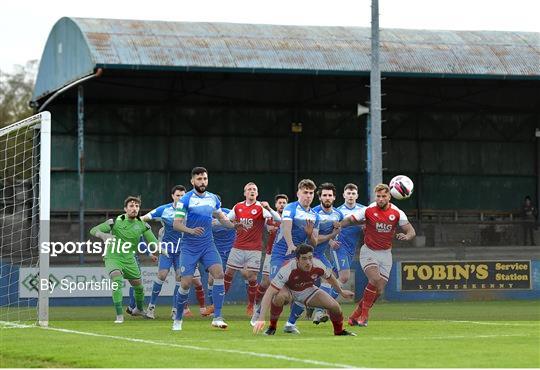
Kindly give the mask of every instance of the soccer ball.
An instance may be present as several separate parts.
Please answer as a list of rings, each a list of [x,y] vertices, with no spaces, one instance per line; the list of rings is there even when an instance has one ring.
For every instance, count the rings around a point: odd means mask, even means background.
[[[414,184],[410,178],[406,176],[402,175],[398,175],[393,178],[389,183],[390,191],[391,196],[396,199],[399,200],[407,199],[413,194]]]

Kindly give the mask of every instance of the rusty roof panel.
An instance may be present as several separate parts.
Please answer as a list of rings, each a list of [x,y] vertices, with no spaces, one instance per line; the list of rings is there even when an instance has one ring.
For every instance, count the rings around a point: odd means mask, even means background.
[[[367,72],[370,65],[370,30],[365,28],[236,24],[230,23],[197,23],[73,18],[75,22],[88,37],[90,47],[95,54],[96,63],[110,64],[115,63],[133,65],[254,69],[316,70],[321,71]],[[381,32],[381,68],[382,72],[484,75],[538,75],[540,71],[538,64],[540,53],[538,45],[539,34],[531,33],[485,31],[451,31],[384,29]],[[112,44],[107,48],[102,44],[107,40]],[[116,50],[116,57],[110,54]],[[104,34],[100,39],[96,34]]]
[[[66,84],[66,80],[74,80],[89,73],[89,65],[119,68],[157,69],[167,67],[183,69],[194,68],[253,70],[297,71],[317,73],[368,73],[370,69],[370,28],[267,25],[221,23],[200,23],[74,18],[61,18],[52,30],[44,52],[38,76],[46,80],[34,94],[38,96]],[[540,33],[485,31],[456,31],[381,29],[381,72],[387,73],[415,74],[440,76],[451,75],[522,78],[540,78]],[[66,45],[66,52],[60,59],[55,56],[56,43],[62,40]],[[66,71],[53,82],[50,73],[56,70]]]

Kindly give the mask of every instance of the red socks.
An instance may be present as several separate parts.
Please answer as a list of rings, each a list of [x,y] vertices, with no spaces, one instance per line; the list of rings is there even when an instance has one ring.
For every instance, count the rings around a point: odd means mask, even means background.
[[[364,290],[363,298],[359,301],[350,317],[356,319],[360,318],[361,315],[367,317],[370,309],[380,296],[377,292],[377,290],[375,286],[369,283]]]
[[[227,293],[230,288],[231,285],[234,277],[234,275],[227,273],[225,273],[224,278],[224,285],[225,293]]]
[[[271,306],[270,315],[270,328],[276,329],[277,327],[277,322],[281,313],[283,310],[283,306],[275,306],[272,302]]]
[[[195,289],[197,300],[199,304],[200,307],[205,307],[205,295],[204,290],[202,286],[196,286]]]
[[[338,334],[342,332],[343,330],[343,316],[341,312],[337,315],[329,311],[330,321],[331,319],[334,330],[334,334]]]
[[[249,281],[248,284],[248,306],[252,307],[254,305],[258,288],[258,286],[257,281]]]
[[[367,317],[370,309],[377,298],[378,295],[376,287],[370,283],[368,283],[364,291],[362,302],[361,316],[363,317]]]
[[[255,297],[255,302],[256,304],[260,304],[265,293],[266,289],[259,284],[257,287],[257,289]]]

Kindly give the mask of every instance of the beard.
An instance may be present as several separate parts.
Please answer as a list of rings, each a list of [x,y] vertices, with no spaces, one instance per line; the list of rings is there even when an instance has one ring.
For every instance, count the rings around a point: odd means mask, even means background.
[[[198,186],[194,185],[194,189],[199,193],[204,193],[206,189],[206,186],[204,185]]]
[[[328,208],[332,207],[333,203],[332,201],[327,201],[322,203],[324,207],[324,208]]]

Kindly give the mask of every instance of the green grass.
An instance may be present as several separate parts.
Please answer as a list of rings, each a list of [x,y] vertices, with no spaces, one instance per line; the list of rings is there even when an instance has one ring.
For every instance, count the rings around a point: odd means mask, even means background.
[[[51,307],[51,331],[36,327],[0,329],[0,366],[5,367],[284,367],[334,367],[343,366],[366,367],[540,367],[540,313],[538,301],[504,301],[498,302],[383,303],[379,303],[374,307],[368,328],[352,328],[358,337],[333,337],[330,322],[316,326],[306,320],[299,321],[300,336],[290,336],[279,331],[274,337],[253,336],[243,306],[225,306],[224,313],[231,328],[225,331],[210,328],[210,319],[198,318],[185,319],[183,332],[172,332],[168,307],[158,307],[159,319],[153,321],[128,317],[122,326],[111,323],[114,316],[112,307]],[[352,305],[343,305],[344,312],[348,314],[352,309]],[[280,323],[286,320],[287,309]]]

